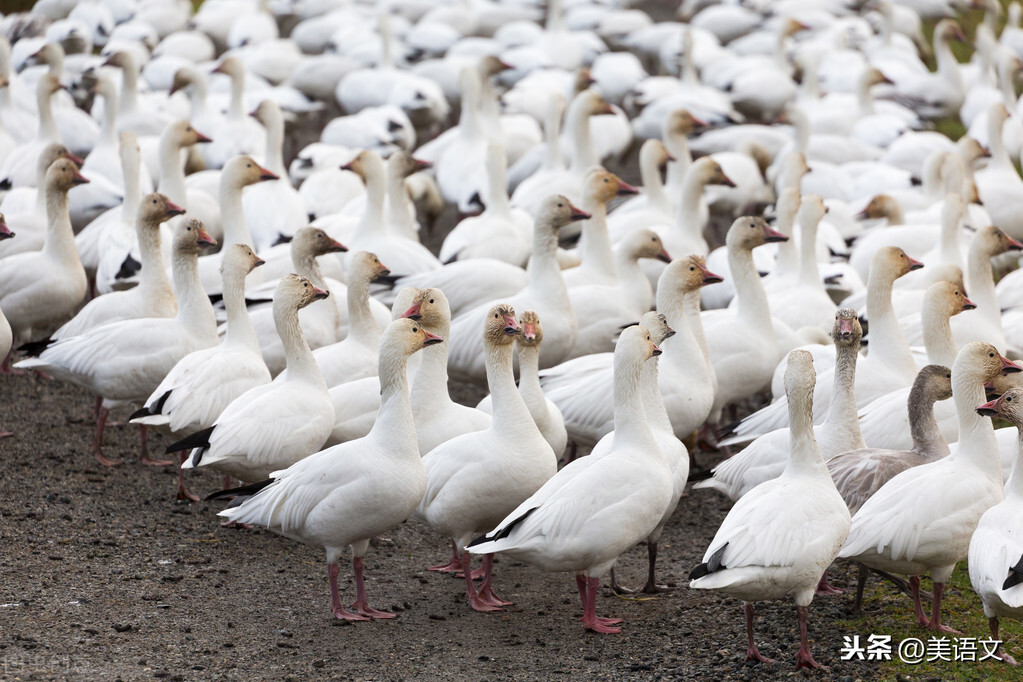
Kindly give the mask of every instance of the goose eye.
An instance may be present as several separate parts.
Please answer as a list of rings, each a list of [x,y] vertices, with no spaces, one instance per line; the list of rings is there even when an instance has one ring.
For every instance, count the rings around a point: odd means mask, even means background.
[[[495,314],[494,317],[496,319],[498,319],[499,315],[497,314]]]
[[[565,205],[559,201],[558,204],[558,208],[564,208]]]
[[[413,327],[412,330],[415,334],[416,333],[419,331],[417,327]]]
[[[308,287],[308,283],[304,283],[303,286],[307,288]]]
[[[434,299],[429,299],[429,303],[433,304],[434,303]]]
[[[989,357],[993,358],[994,357],[994,353],[989,353]]]
[[[155,206],[157,204],[157,200],[156,199],[152,200],[152,202]]]
[[[1006,398],[1006,402],[1010,402],[1012,401],[1012,397],[1010,396]]]
[[[608,183],[609,181],[609,179],[608,178],[604,178],[603,181],[604,183]]]
[[[695,271],[695,267],[691,266],[690,266],[689,270],[691,271]]]

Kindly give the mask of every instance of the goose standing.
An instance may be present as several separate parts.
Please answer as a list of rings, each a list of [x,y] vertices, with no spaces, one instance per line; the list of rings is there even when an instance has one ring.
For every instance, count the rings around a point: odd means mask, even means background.
[[[364,559],[371,538],[386,533],[412,515],[426,490],[427,476],[416,442],[406,371],[407,358],[422,348],[443,341],[411,319],[394,320],[380,339],[379,361],[382,393],[381,411],[368,436],[323,450],[283,470],[273,471],[273,478],[224,494],[250,494],[242,503],[218,514],[232,522],[264,525],[288,538],[325,547],[334,618],[365,621],[371,618],[394,618],[394,614],[370,608],[363,581]],[[338,558],[349,544],[353,549],[353,566],[356,584],[355,614],[343,609],[338,592]]]
[[[13,340],[13,334],[9,322],[0,307],[0,354],[4,355],[3,368],[5,374],[7,369],[7,359],[11,351]],[[12,238],[15,234],[11,232],[1,214],[0,215],[0,241]],[[13,434],[9,432],[5,432],[0,437],[5,437]]]
[[[868,499],[855,515],[848,539],[838,556],[854,559],[871,568],[909,576],[914,598],[917,622],[931,630],[950,632],[952,628],[941,623],[941,597],[945,584],[959,561],[966,557],[971,537],[983,513],[1003,499],[1003,485],[997,445],[991,423],[973,411],[984,400],[984,383],[1000,373],[1021,371],[1020,367],[1003,358],[991,344],[973,342],[961,348],[952,368],[952,389],[960,424],[960,446],[954,454],[934,462],[911,468],[895,476]],[[919,599],[919,573],[931,571],[934,588],[931,619],[927,620]]]
[[[671,472],[645,418],[641,385],[642,370],[646,361],[660,353],[647,330],[638,324],[623,331],[615,350],[614,404],[616,429],[607,454],[587,466],[579,459],[559,471],[544,486],[501,521],[491,532],[472,541],[467,548],[471,554],[503,553],[548,572],[574,572],[584,611],[582,622],[586,629],[602,633],[618,633],[620,619],[597,617],[595,607],[600,578],[613,566],[619,555],[651,534],[671,501],[673,489]],[[585,467],[577,476],[574,470]]]
[[[557,458],[539,430],[515,385],[512,363],[515,338],[523,332],[512,307],[499,304],[490,308],[485,319],[483,338],[485,348],[487,378],[493,401],[493,418],[488,429],[465,434],[447,441],[424,455],[423,461],[427,474],[426,492],[415,516],[451,539],[462,552],[460,557],[470,606],[477,611],[495,611],[511,603],[496,597],[491,586],[493,555],[485,555],[483,582],[478,592],[473,584],[469,552],[464,549],[476,532],[496,525],[557,472]]]
[[[834,560],[849,532],[851,515],[829,475],[814,435],[812,405],[815,377],[811,355],[808,351],[796,350],[789,355],[785,381],[791,428],[791,449],[788,462],[781,476],[757,486],[732,507],[710,544],[701,564],[690,575],[690,588],[718,590],[744,601],[748,642],[746,660],[768,662],[758,651],[753,638],[753,601],[793,596],[796,602],[801,642],[797,657],[797,669],[804,667],[820,668],[809,651],[807,628],[808,608],[826,568]]]
[[[998,640],[1000,616],[1020,619],[1023,615],[1023,588],[1018,587],[1023,581],[1023,543],[1019,536],[1019,530],[1023,525],[1023,448],[1018,445],[1017,458],[1012,476],[1006,486],[1004,499],[983,514],[971,539],[968,556],[970,580],[975,591],[981,598],[985,614],[988,618],[992,639]],[[999,416],[1010,421],[1019,429],[1023,428],[1023,412],[1019,409],[1023,401],[1023,389],[1012,387],[997,399],[977,407],[977,413],[986,416]],[[1016,665],[1014,658],[1003,651],[999,657],[1010,665]]]
[[[228,316],[227,331],[220,345],[214,348],[197,350],[182,358],[164,378],[146,401],[145,406],[131,415],[131,423],[162,428],[173,434],[187,434],[212,426],[223,411],[233,400],[250,389],[269,383],[270,374],[262,358],[254,328],[245,307],[244,284],[246,274],[264,263],[247,245],[235,244],[225,247],[221,267],[224,284],[224,301]],[[179,468],[177,499],[198,502],[198,498],[188,492]]]
[[[47,347],[38,357],[22,361],[17,366],[43,371],[82,387],[102,398],[92,450],[96,459],[105,466],[114,466],[119,463],[105,457],[102,452],[103,431],[111,407],[144,401],[180,359],[192,351],[213,346],[217,343],[216,324],[212,307],[199,282],[196,262],[201,247],[216,244],[196,219],[189,219],[179,225],[175,235],[173,262],[173,276],[178,307],[176,317],[126,319],[96,327],[81,335],[62,339]],[[142,450],[140,463],[163,466],[166,462],[149,459],[145,425],[141,429]]]
[[[280,281],[274,296],[274,318],[286,352],[289,371],[273,382],[250,389],[233,400],[223,411],[213,425],[168,446],[167,453],[191,450],[191,457],[182,464],[182,468],[208,466],[245,482],[261,481],[274,472],[287,467],[317,451],[327,438],[334,420],[333,408],[321,373],[304,338],[299,322],[298,311],[312,302],[326,298],[329,294],[298,275],[288,275]]]
[[[15,347],[43,336],[68,320],[78,308],[87,291],[87,279],[76,249],[69,214],[67,193],[72,187],[89,182],[80,173],[72,161],[63,158],[53,162],[47,172],[45,188],[47,225],[46,239],[42,251],[17,254],[0,261],[0,304],[11,326]],[[5,357],[4,370],[8,368],[9,354]]]
[[[42,250],[47,234],[47,195],[45,190],[47,173],[51,165],[61,158],[71,160],[80,169],[83,160],[72,154],[60,143],[51,143],[45,147],[37,159],[36,174],[37,188],[13,188],[6,192],[0,205],[5,212],[7,223],[20,235],[17,241],[0,242],[0,259],[18,253]]]

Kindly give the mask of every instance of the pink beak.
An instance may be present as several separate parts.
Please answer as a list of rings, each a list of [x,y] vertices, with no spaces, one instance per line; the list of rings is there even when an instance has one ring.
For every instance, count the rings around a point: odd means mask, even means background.
[[[999,356],[1002,364],[1002,375],[1023,371],[1023,367],[1021,367],[1003,356]]]
[[[997,406],[1000,398],[998,398],[985,403],[976,407],[975,409],[978,415],[992,417],[997,416]]]
[[[212,238],[204,228],[199,228],[197,239],[197,244],[201,245],[214,246],[217,244],[216,240]]]
[[[663,353],[662,349],[655,345],[652,352],[652,356],[654,357],[659,356]]]
[[[570,220],[573,221],[585,220],[591,218],[591,214],[570,204],[571,213]]]
[[[327,251],[331,253],[340,252],[346,252],[350,249],[337,241],[332,239]]]
[[[976,309],[976,304],[971,301],[967,298],[964,297],[963,305],[962,307],[963,311]]]
[[[417,320],[421,319],[421,302],[417,301],[410,306],[402,315],[403,318],[408,318],[413,320]]]
[[[255,260],[253,264],[253,268],[258,267],[265,264],[267,262],[254,254],[253,255],[255,256]]]
[[[183,214],[186,212],[185,209],[173,203],[168,200],[166,204],[165,216],[171,217]]]
[[[522,333],[522,329],[517,320],[513,315],[504,315],[504,333],[507,335],[513,335]]]
[[[618,188],[616,194],[620,196],[639,194],[639,189],[619,179],[618,182]]]
[[[72,161],[78,166],[80,167],[84,164],[84,160],[79,157],[71,152],[67,150],[67,158]]]
[[[207,143],[212,142],[212,139],[205,135],[196,131],[197,143]]]
[[[329,296],[329,292],[318,288],[314,286],[314,293],[313,300],[319,300],[327,298]]]
[[[0,215],[0,240],[7,239],[14,237],[15,233],[11,231],[4,218]]]
[[[769,243],[774,242],[781,242],[788,241],[789,237],[777,231],[765,224],[764,229],[765,241]]]
[[[921,262],[911,258],[907,254],[910,264],[910,271],[918,270],[924,267],[924,264]]]
[[[418,159],[413,159],[419,171],[420,171],[432,168],[433,166],[432,162]]]
[[[72,182],[73,185],[78,185],[87,184],[91,181],[85,177],[77,170],[75,170],[73,175]]]
[[[839,336],[842,338],[849,338],[854,332],[852,319],[843,319],[845,318],[839,320]]]
[[[536,325],[533,323],[526,323],[523,327],[523,338],[530,341],[535,340],[536,336]]]
[[[699,267],[703,275],[702,285],[706,285],[723,282],[723,277],[712,272],[701,264]]]
[[[259,179],[262,181],[275,180],[279,179],[278,175],[269,170],[257,165],[260,171]]]
[[[1009,250],[1023,250],[1023,243],[1009,236]]]
[[[437,344],[443,342],[443,339],[439,336],[433,334],[424,329],[423,330],[425,337],[424,346],[427,346]]]

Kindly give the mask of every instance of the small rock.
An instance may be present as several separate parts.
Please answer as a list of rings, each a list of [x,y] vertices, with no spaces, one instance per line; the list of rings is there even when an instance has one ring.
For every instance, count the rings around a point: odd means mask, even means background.
[[[120,623],[118,624],[114,624],[113,627],[116,631],[120,633],[127,632],[132,630],[132,625],[128,623]]]
[[[283,637],[288,638],[294,637],[292,632],[285,629],[282,629],[277,631],[277,635],[278,634]]]
[[[490,657],[485,655],[481,655],[477,657],[478,662],[479,661],[490,661]]]
[[[432,614],[427,617],[431,620],[444,621],[446,621],[446,617],[441,615]]]
[[[325,667],[326,663],[327,662],[323,659],[316,659],[318,660],[314,660],[312,664],[314,668],[321,669]]]

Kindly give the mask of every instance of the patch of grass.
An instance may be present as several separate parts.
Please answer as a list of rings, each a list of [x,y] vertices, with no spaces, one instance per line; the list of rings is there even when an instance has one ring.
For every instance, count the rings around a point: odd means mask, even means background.
[[[938,660],[909,665],[898,658],[898,643],[905,639],[916,638],[926,643],[931,636],[948,638],[951,651],[955,637],[963,638],[988,639],[990,635],[987,619],[984,615],[980,599],[972,589],[965,560],[959,564],[944,592],[942,603],[942,617],[944,623],[961,631],[963,635],[933,633],[917,625],[911,600],[873,576],[868,583],[864,599],[864,613],[858,617],[837,622],[842,631],[859,634],[861,645],[865,646],[869,634],[892,635],[892,661],[883,664],[881,670],[883,679],[909,680],[983,680],[1017,682],[1023,677],[1020,669],[998,661],[970,662]],[[1002,619],[999,636],[1003,641],[1004,650],[1018,660],[1023,656],[1023,624],[1017,621]],[[977,660],[983,656],[984,648],[977,643]],[[933,588],[926,578],[921,588],[928,590]],[[930,604],[924,601],[925,610],[930,613]]]

